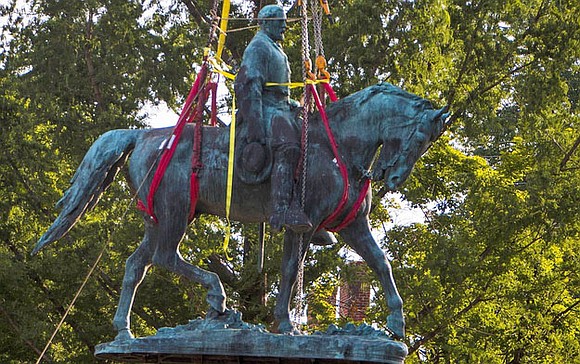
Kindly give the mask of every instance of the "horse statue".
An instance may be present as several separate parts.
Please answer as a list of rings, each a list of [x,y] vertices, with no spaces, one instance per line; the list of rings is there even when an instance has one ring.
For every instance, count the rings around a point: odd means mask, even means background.
[[[309,118],[308,151],[305,163],[308,172],[304,200],[304,210],[313,224],[313,230],[303,233],[302,240],[307,243],[316,232],[334,228],[348,215],[352,215],[352,221],[337,233],[362,257],[378,277],[386,295],[388,308],[387,327],[396,337],[403,338],[405,334],[402,300],[397,290],[389,262],[371,234],[368,215],[371,207],[371,189],[363,190],[369,179],[383,180],[386,190],[394,190],[406,180],[417,160],[446,129],[448,116],[447,107],[435,110],[430,102],[386,82],[366,88],[329,105],[326,110],[339,153],[348,173],[348,186],[339,170],[334,153],[320,115],[312,113]],[[158,221],[145,214],[145,234],[139,246],[127,259],[120,298],[113,324],[117,332],[116,340],[133,338],[130,328],[130,313],[137,289],[151,264],[157,265],[200,284],[208,290],[206,299],[210,307],[208,314],[220,315],[226,311],[226,296],[218,275],[186,262],[181,256],[178,248],[189,223],[191,166],[194,125],[187,125],[155,196],[154,212]],[[129,176],[131,185],[145,187],[137,189],[139,198],[145,201],[152,178],[149,172],[159,156],[158,148],[172,128],[112,130],[104,134],[91,146],[71,181],[71,185],[57,205],[62,211],[34,248],[33,255],[46,245],[63,237],[83,215],[93,207],[130,155]],[[195,214],[226,215],[226,183],[228,162],[229,128],[203,126],[201,154],[203,166],[197,174],[199,185]],[[304,260],[308,249],[299,247],[300,235],[286,228],[284,238],[280,288],[274,312],[278,333],[292,333],[295,329],[290,319],[289,308],[300,264]],[[271,209],[269,179],[260,184],[247,184],[234,175],[230,216],[232,220],[254,223],[268,221]],[[346,194],[348,198],[343,209],[329,226],[319,226],[336,208]],[[373,159],[382,145],[378,160],[373,165]],[[357,201],[360,208],[352,210]]]

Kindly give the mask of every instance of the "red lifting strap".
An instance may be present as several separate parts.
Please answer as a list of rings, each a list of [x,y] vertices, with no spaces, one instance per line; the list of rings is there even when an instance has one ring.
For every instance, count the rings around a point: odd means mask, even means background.
[[[339,154],[337,144],[329,124],[328,118],[319,96],[314,85],[310,84],[308,86],[313,97],[316,105],[319,110],[323,124],[330,142],[332,151],[339,167],[339,170],[343,179],[343,190],[340,201],[335,211],[322,222],[320,226],[324,228],[325,227],[334,220],[344,207],[348,200],[348,193],[349,185],[347,168]]]
[[[340,224],[333,228],[326,227],[332,223],[343,210],[348,201],[348,193],[349,187],[348,172],[345,164],[339,154],[337,144],[329,124],[328,118],[319,96],[314,85],[310,84],[309,88],[320,114],[328,137],[330,142],[333,153],[339,167],[339,170],[343,179],[343,190],[340,201],[333,213],[326,218],[320,225],[319,229],[326,229],[333,232],[339,231],[349,225],[355,218],[367,194],[370,184],[370,180],[366,179],[362,189],[350,212]],[[333,102],[338,100],[331,86],[327,83],[323,83],[325,90]]]
[[[208,71],[208,67],[207,62],[204,62],[189,93],[177,123],[170,138],[163,143],[162,147],[165,148],[158,165],[151,184],[147,198],[147,205],[140,200],[137,202],[137,207],[151,216],[154,221],[159,222],[154,213],[154,196],[164,176],[166,170],[176,149],[185,125],[192,122],[201,117],[205,100],[201,100],[206,96],[209,90],[201,86],[205,81]],[[192,174],[190,184],[191,187],[190,194],[191,203],[189,216],[191,220],[195,211],[199,187],[195,170]],[[192,163],[196,168],[200,168],[201,164],[199,160],[199,155],[200,135],[196,132],[194,143],[199,145],[194,150],[194,156]],[[193,104],[198,98],[196,107],[192,109]],[[195,156],[196,152],[197,148],[197,157]]]
[[[337,232],[343,229],[349,225],[356,217],[368,192],[370,185],[370,179],[366,178],[362,189],[350,212],[339,225],[333,228],[327,228],[327,230],[333,232]]]

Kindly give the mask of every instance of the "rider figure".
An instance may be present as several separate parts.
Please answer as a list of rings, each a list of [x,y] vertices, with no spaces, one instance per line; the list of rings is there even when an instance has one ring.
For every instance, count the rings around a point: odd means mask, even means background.
[[[246,140],[248,144],[258,143],[266,148],[269,139],[274,161],[271,178],[272,213],[270,219],[270,225],[275,232],[285,226],[299,233],[307,231],[312,228],[312,224],[293,197],[295,182],[294,176],[300,155],[300,130],[294,122],[294,110],[298,104],[289,97],[290,68],[287,57],[278,42],[283,40],[286,27],[286,16],[282,7],[275,5],[267,5],[260,10],[258,17],[260,29],[249,44],[244,53],[241,66],[235,81],[234,88],[239,105],[238,119],[248,125]],[[266,83],[277,83],[278,85],[266,86]]]

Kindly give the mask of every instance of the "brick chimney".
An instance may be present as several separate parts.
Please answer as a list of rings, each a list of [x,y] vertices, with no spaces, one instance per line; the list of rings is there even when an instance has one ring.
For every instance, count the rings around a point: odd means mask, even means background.
[[[369,278],[366,269],[366,262],[356,261],[348,264],[354,273],[348,280],[343,280],[338,290],[337,310],[339,317],[346,318],[356,321],[363,321],[366,317],[366,312],[370,303],[370,291]]]

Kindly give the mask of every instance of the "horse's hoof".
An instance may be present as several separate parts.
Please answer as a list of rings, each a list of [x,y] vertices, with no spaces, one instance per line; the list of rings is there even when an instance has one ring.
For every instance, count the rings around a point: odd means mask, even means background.
[[[294,232],[298,234],[305,233],[311,231],[313,227],[308,216],[298,207],[292,207],[285,213],[284,220],[284,226],[290,229]]]
[[[300,335],[302,334],[293,324],[288,321],[283,321],[285,322],[281,322],[278,326],[277,331],[279,334],[294,335]]]
[[[207,298],[206,299],[209,304],[211,308],[211,310],[214,310],[221,314],[225,312],[226,308],[225,301],[225,296],[224,296],[220,294],[207,294]]]
[[[328,246],[336,244],[338,242],[335,236],[331,233],[323,229],[317,231],[312,235],[311,239],[311,243],[315,245],[322,246]]]
[[[276,212],[271,216],[269,221],[272,232],[277,233],[281,231],[282,227],[289,229],[298,234],[305,233],[311,231],[313,227],[307,215],[302,211],[298,208],[290,208],[289,210]]]
[[[115,338],[115,341],[124,340],[129,340],[134,339],[134,335],[131,333],[130,329],[122,329],[118,331],[118,333]]]
[[[208,320],[213,320],[223,318],[229,310],[225,309],[224,310],[223,312],[219,312],[219,311],[214,309],[210,307],[210,308],[206,314],[205,319]]]

